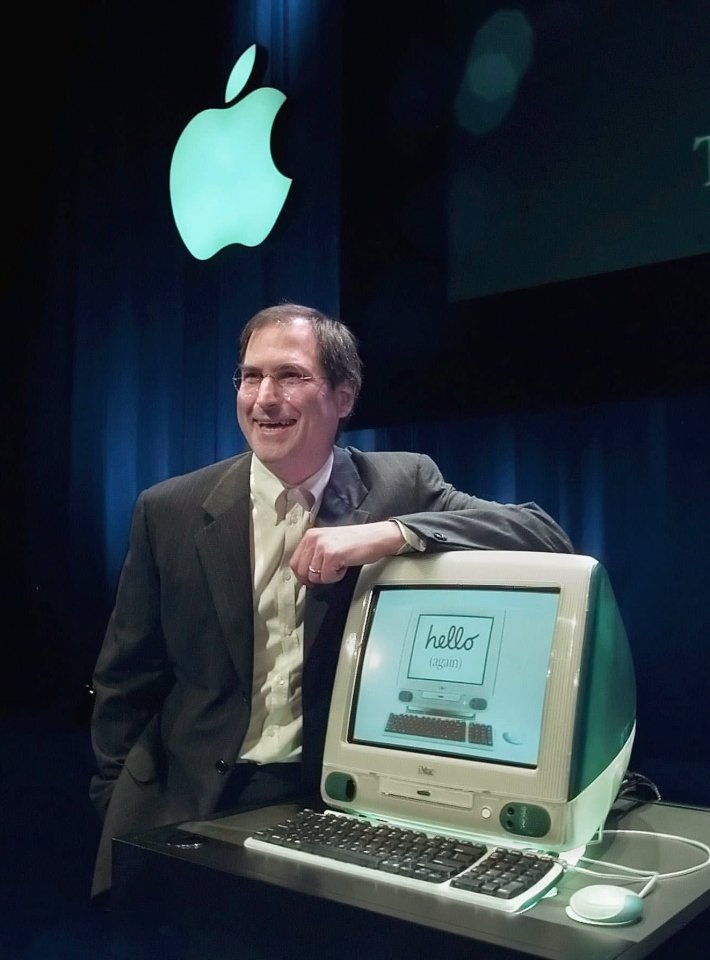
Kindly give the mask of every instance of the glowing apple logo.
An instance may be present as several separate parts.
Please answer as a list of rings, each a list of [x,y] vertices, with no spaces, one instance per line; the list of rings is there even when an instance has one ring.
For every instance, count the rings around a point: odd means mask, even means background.
[[[286,98],[282,91],[262,86],[229,107],[202,111],[189,122],[177,141],[170,168],[170,192],[173,214],[180,235],[191,254],[197,259],[206,260],[228,245],[237,243],[252,247],[261,243],[270,233],[285,202],[292,181],[277,170],[271,154],[271,132],[276,116]],[[229,103],[241,93],[252,72],[256,56],[256,45],[251,45],[237,61],[226,85],[225,102]]]

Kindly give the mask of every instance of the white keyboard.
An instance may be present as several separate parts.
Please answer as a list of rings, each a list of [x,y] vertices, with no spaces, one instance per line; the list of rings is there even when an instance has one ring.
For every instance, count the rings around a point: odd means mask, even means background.
[[[325,870],[367,877],[377,876],[377,880],[413,889],[428,889],[439,896],[510,913],[519,912],[535,904],[554,887],[564,871],[564,864],[554,856],[531,850],[496,846],[452,836],[424,832],[340,812],[304,810],[279,824],[258,830],[245,840],[245,848],[296,861],[317,863]]]

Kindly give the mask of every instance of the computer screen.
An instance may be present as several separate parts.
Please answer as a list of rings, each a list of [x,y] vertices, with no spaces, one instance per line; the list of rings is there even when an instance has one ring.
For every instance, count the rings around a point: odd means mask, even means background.
[[[474,586],[411,587],[381,586],[373,591],[366,646],[354,702],[351,737],[353,742],[416,751],[424,748],[431,753],[507,762],[532,767],[537,765],[547,671],[559,597],[557,590],[492,589]],[[402,644],[392,644],[392,637],[402,637]]]
[[[552,850],[567,850],[585,844],[603,824],[626,771],[635,733],[635,686],[628,638],[604,567],[592,557],[504,551],[459,551],[440,554],[396,557],[362,568],[346,625],[328,722],[321,792],[327,805],[428,828],[457,830],[484,838]]]

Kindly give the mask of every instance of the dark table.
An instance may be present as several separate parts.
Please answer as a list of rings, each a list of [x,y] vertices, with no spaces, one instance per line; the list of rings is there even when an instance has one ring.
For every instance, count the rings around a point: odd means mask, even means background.
[[[705,956],[710,936],[710,866],[685,877],[662,880],[645,900],[644,916],[634,925],[608,928],[580,924],[568,918],[564,910],[573,891],[600,880],[567,871],[556,892],[523,914],[514,915],[438,898],[429,887],[423,891],[399,888],[379,881],[324,871],[318,864],[298,863],[243,848],[248,833],[293,811],[293,806],[272,808],[166,827],[114,840],[114,911],[116,923],[141,928],[144,943],[147,927],[171,932],[171,951],[159,955],[188,960],[215,960],[219,957],[296,958],[308,956],[339,959],[388,957],[430,958],[433,952],[447,960],[532,956],[561,960],[633,960],[647,956],[677,960]],[[664,873],[683,869],[703,861],[703,851],[658,835],[688,836],[710,846],[710,813],[709,809],[655,802],[611,814],[606,828],[652,832],[655,837],[613,835],[586,849],[588,857]]]

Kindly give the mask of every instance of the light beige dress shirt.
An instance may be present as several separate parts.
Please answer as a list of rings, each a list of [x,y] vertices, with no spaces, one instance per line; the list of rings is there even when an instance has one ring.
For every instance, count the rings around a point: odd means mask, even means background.
[[[251,470],[251,544],[254,609],[254,669],[251,719],[241,751],[241,759],[264,763],[298,760],[301,752],[302,726],[303,622],[306,587],[299,583],[289,566],[291,556],[306,531],[313,524],[332,470],[333,458],[332,453],[324,466],[297,488],[287,488],[253,455]]]

